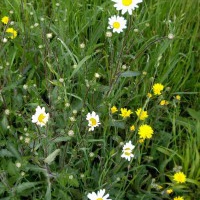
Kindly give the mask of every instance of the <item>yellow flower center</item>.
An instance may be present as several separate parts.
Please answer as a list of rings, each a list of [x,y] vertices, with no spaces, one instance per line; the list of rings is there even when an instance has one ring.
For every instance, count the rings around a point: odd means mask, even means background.
[[[125,151],[130,151],[130,148],[126,148]]]
[[[130,6],[132,4],[132,0],[122,0],[122,4],[125,6]]]
[[[130,156],[131,154],[131,152],[125,152],[125,155]]]
[[[103,200],[103,198],[98,198],[95,200]]]
[[[97,122],[95,118],[90,118],[91,125],[93,126],[97,125]]]
[[[118,22],[114,22],[113,25],[114,28],[119,29],[120,27],[120,23]]]
[[[45,117],[45,115],[43,113],[39,115],[38,120],[40,123],[44,123],[44,121],[43,121]]]

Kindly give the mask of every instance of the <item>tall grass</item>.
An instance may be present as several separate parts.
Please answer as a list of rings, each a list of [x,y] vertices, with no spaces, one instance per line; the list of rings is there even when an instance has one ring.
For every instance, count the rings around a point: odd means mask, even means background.
[[[4,0],[1,4],[1,17],[8,16],[14,24],[0,25],[1,33],[1,41],[6,35],[5,31],[8,25],[14,27],[19,34],[16,38],[0,44],[1,117],[0,166],[0,196],[2,200],[16,199],[78,199],[86,200],[88,193],[105,188],[111,199],[123,200],[172,199],[179,195],[188,200],[200,200],[200,161],[200,134],[199,69],[199,47],[200,3],[196,0],[175,1],[171,0],[145,1],[134,11],[132,16],[124,15],[128,22],[128,27],[122,34],[113,33],[111,38],[106,36],[109,17],[118,13],[113,6],[113,2],[100,0],[74,1],[70,0],[66,1],[32,1]],[[149,117],[145,122],[151,125],[154,130],[153,138],[139,143],[138,129],[142,122],[137,118],[135,112],[139,107],[148,111]],[[45,107],[50,116],[46,127],[39,127],[30,121],[38,105]],[[88,132],[86,115],[93,111],[99,114],[101,125],[92,132]],[[130,140],[135,146],[134,153],[135,157],[129,162],[121,157],[123,145]],[[152,93],[152,86],[156,83],[161,83],[166,87],[160,97],[147,98],[147,93]],[[176,184],[172,177],[178,168],[187,176],[186,183]],[[133,111],[131,117],[125,120],[120,116],[120,108],[127,108]],[[116,106],[119,111],[113,115],[110,110],[112,106]],[[170,102],[167,106],[161,106],[160,101],[164,99]],[[135,125],[136,131],[130,131],[130,125]],[[173,189],[173,194],[167,194],[167,189]],[[181,95],[181,100],[176,100],[176,95]],[[52,38],[47,38],[48,33],[52,33]]]

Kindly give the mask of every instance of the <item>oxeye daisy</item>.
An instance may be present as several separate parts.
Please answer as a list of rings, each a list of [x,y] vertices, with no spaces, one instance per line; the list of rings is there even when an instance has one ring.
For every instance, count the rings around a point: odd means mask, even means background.
[[[89,131],[93,131],[96,126],[97,128],[100,124],[99,119],[99,117],[93,110],[92,113],[88,113],[86,117],[86,120],[88,120],[88,126],[90,127],[89,130]]]
[[[113,32],[117,32],[118,33],[123,32],[123,28],[124,30],[127,26],[126,25],[127,22],[125,18],[124,17],[113,15],[115,16],[110,17],[108,20],[108,25],[109,23],[108,29],[113,29]]]
[[[121,10],[123,15],[124,14],[127,12],[131,15],[132,15],[132,10],[133,10],[139,6],[137,4],[142,2],[142,0],[112,0],[114,3],[115,1],[115,3],[114,7],[118,10]]]
[[[112,200],[108,198],[109,196],[109,194],[104,195],[105,193],[105,189],[103,189],[97,192],[98,193],[93,192],[88,194],[87,197],[91,200]]]
[[[123,147],[123,151],[122,149],[123,155],[122,153],[121,157],[127,159],[129,162],[133,156],[134,157],[133,153],[132,155],[132,150],[136,147],[133,145],[132,144],[130,140],[128,143],[126,143]]]
[[[46,114],[45,109],[43,106],[42,109],[39,105],[38,107],[37,105],[36,112],[32,117],[32,123],[36,123],[36,124],[41,126],[41,127],[46,125],[47,122],[49,118],[49,113],[47,113]]]

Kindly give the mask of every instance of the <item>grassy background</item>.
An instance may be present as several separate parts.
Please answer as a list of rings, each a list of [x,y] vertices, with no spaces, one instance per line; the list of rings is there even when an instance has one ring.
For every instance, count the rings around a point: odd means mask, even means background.
[[[132,16],[124,15],[128,22],[128,28],[121,34],[115,34],[110,38],[106,37],[108,18],[113,15],[119,13],[114,9],[112,1],[95,0],[75,1],[34,1],[2,0],[0,16],[9,16],[14,23],[13,27],[18,31],[18,36],[13,40],[0,44],[1,117],[0,166],[0,199],[87,199],[87,193],[99,189],[106,188],[112,199],[139,199],[171,199],[175,196],[180,195],[187,199],[196,200],[200,199],[200,154],[200,107],[199,96],[200,80],[199,52],[200,44],[199,31],[200,3],[196,0],[157,0],[144,1],[134,12]],[[135,115],[125,121],[117,114],[111,115],[109,111],[113,105],[130,108],[134,111],[138,108],[145,106],[149,114],[148,123],[152,125],[155,131],[153,139],[139,145],[137,132],[130,132],[129,128],[133,123],[137,128],[141,122],[138,122]],[[44,106],[50,114],[50,121],[46,128],[38,128],[31,123],[31,117],[34,113],[37,105]],[[135,159],[129,163],[121,158],[121,143],[129,140],[136,144]],[[93,110],[100,115],[101,126],[92,133],[88,133],[85,115]],[[147,101],[146,93],[151,92],[152,85],[159,82],[166,86],[162,96]],[[182,166],[182,170],[187,176],[187,183],[179,185],[173,183],[173,168],[177,166]],[[44,158],[57,149],[61,150],[51,165],[44,163]],[[163,98],[170,102],[169,106],[161,107],[158,102]],[[173,188],[174,192],[171,196],[164,192],[166,188]],[[1,40],[4,36],[5,25],[1,24]],[[152,180],[164,188],[158,189],[153,187]],[[178,94],[182,97],[180,103],[173,98]],[[75,134],[72,138],[68,134],[68,130],[73,130]],[[46,38],[47,33],[53,33],[51,40]],[[16,162],[22,163],[21,169],[15,166]],[[170,33],[174,34],[174,39],[167,38]],[[99,73],[101,78],[95,78],[94,73]],[[24,138],[30,138],[30,143],[25,143]],[[81,43],[85,43],[85,49],[80,48]],[[6,109],[10,109],[10,115],[5,114]],[[73,110],[77,110],[77,115],[73,114]],[[70,117],[74,117],[77,121],[72,121]],[[136,72],[132,74],[126,71]],[[22,177],[21,172],[26,173]],[[60,78],[65,80],[61,83]]]

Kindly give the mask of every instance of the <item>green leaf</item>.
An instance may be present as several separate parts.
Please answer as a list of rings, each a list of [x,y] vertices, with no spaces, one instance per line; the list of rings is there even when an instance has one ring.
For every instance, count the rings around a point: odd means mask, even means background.
[[[188,108],[187,109],[187,110],[190,115],[190,116],[199,121],[200,121],[200,111],[195,111],[194,109]]]
[[[122,73],[121,72],[120,77],[133,77],[138,76],[142,73],[139,72],[127,71]]]
[[[45,158],[44,162],[48,164],[49,165],[53,162],[58,154],[59,154],[60,150],[61,149],[57,149],[52,153],[46,158]]]
[[[14,157],[14,156],[11,152],[6,149],[2,149],[1,151],[0,149],[0,157]]]
[[[67,136],[65,137],[58,137],[52,141],[55,143],[64,142],[71,140],[71,137]]]
[[[32,188],[41,183],[39,182],[24,182],[24,183],[17,185],[16,188],[15,187],[17,193],[21,193],[25,190]]]

